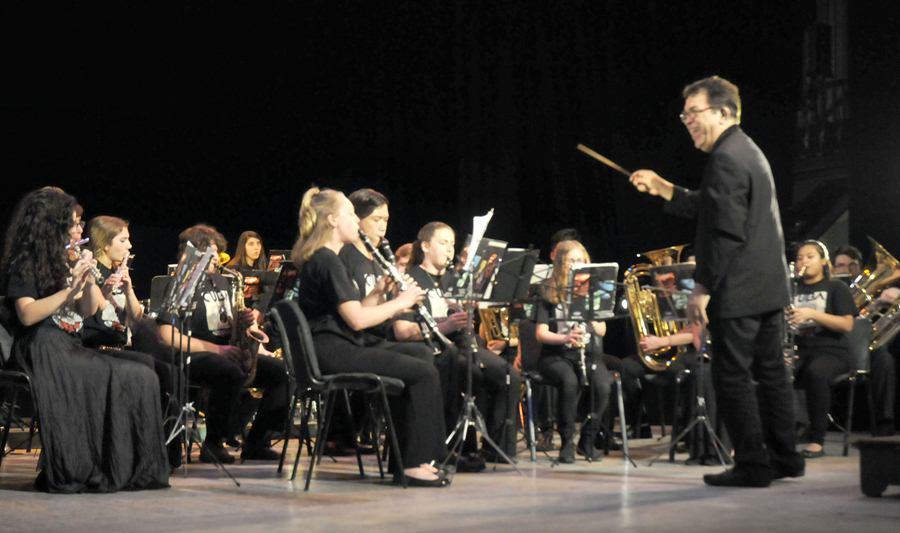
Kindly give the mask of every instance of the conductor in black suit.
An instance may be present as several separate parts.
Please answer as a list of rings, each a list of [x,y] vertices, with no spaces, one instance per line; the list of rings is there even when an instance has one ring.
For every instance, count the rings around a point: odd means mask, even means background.
[[[697,220],[695,242],[697,263],[691,309],[695,321],[707,323],[712,343],[712,372],[720,413],[735,449],[735,467],[723,473],[703,476],[708,485],[767,487],[776,478],[803,476],[804,460],[795,449],[793,397],[782,353],[783,310],[789,303],[788,273],[784,257],[784,241],[771,168],[763,152],[740,128],[741,104],[737,86],[715,75],[688,85],[683,91],[684,107],[680,116],[696,148],[709,154],[699,190],[691,191],[674,185],[651,170],[638,170],[629,179],[638,190],[667,199],[666,212]]]

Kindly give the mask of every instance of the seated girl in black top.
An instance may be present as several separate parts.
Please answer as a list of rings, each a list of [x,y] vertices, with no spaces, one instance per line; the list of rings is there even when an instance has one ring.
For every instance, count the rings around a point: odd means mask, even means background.
[[[265,271],[267,268],[267,260],[261,236],[256,231],[245,231],[240,234],[234,256],[226,265],[229,268],[236,270],[242,274],[255,270],[260,270]]]
[[[830,279],[830,267],[826,249],[817,241],[806,241],[797,251],[796,268],[804,273],[798,286],[789,320],[791,326],[797,329],[795,339],[799,361],[795,386],[805,389],[807,408],[810,421],[809,434],[809,443],[802,454],[809,459],[824,456],[823,444],[827,427],[827,414],[831,406],[831,380],[849,370],[848,349],[846,334],[852,330],[856,309],[848,286],[839,280]]]
[[[191,322],[184,324],[174,316],[163,314],[159,319],[162,341],[177,349],[181,345],[186,351],[189,342],[181,336],[191,327],[190,350],[190,378],[210,388],[209,404],[206,413],[207,433],[201,450],[200,461],[212,461],[213,457],[224,463],[233,463],[234,459],[223,446],[223,440],[231,435],[230,425],[240,392],[248,377],[240,362],[243,357],[241,349],[230,344],[235,317],[232,307],[230,282],[218,272],[218,251],[226,246],[225,238],[211,226],[199,224],[186,229],[179,236],[180,251],[190,242],[200,250],[211,246],[215,251],[206,276],[193,297]],[[242,447],[241,457],[245,460],[277,460],[280,456],[268,446],[267,432],[282,429],[288,408],[287,377],[283,361],[275,358],[260,344],[258,353],[255,380],[248,386],[265,389],[253,425]]]
[[[56,188],[47,187],[30,193],[20,202],[8,227],[2,266],[2,285],[16,316],[13,351],[17,362],[32,375],[40,417],[43,453],[36,486],[51,492],[110,491],[168,486],[168,465],[165,456],[157,377],[151,368],[131,361],[114,358],[83,346],[79,337],[83,322],[81,316],[92,316],[105,301],[92,272],[95,263],[90,252],[85,250],[72,269],[67,266],[68,231],[74,223],[75,199]]]
[[[455,256],[455,233],[451,227],[441,222],[431,222],[420,229],[413,250],[411,264],[406,273],[421,287],[426,289],[425,305],[437,322],[438,329],[460,348],[465,348],[466,338],[462,333],[467,321],[467,312],[462,310],[452,310],[444,296],[443,280],[447,263]],[[516,453],[514,414],[518,402],[521,380],[519,372],[497,354],[479,346],[475,352],[473,388],[477,382],[480,391],[476,391],[476,397],[485,416],[489,435],[508,456],[514,457]],[[421,340],[422,333],[418,323],[401,319],[396,322],[394,330],[398,340]],[[451,385],[448,396],[456,396]],[[495,459],[488,452],[488,459]]]
[[[537,369],[545,380],[559,389],[558,428],[562,441],[559,462],[572,463],[575,459],[576,446],[574,441],[576,412],[579,388],[584,387],[593,393],[592,405],[594,410],[589,413],[589,423],[583,424],[577,452],[592,459],[600,459],[601,453],[593,446],[599,427],[599,418],[606,409],[611,388],[611,377],[606,367],[599,357],[592,361],[588,357],[582,368],[580,346],[584,345],[585,326],[566,321],[565,305],[569,271],[575,265],[589,262],[589,256],[580,241],[561,241],[556,248],[551,277],[543,287],[542,301],[538,306],[536,336],[542,347]],[[588,330],[591,334],[602,336],[607,332],[605,322],[591,322]]]
[[[446,452],[439,381],[437,371],[432,364],[409,356],[375,346],[365,346],[364,330],[390,319],[413,305],[424,293],[415,285],[389,301],[378,303],[384,290],[384,281],[380,282],[366,299],[360,299],[359,289],[355,286],[338,254],[345,244],[354,240],[358,235],[359,221],[349,200],[338,191],[313,188],[304,193],[299,216],[299,236],[292,253],[292,259],[300,270],[298,304],[309,321],[322,373],[370,372],[400,379],[405,383],[401,408],[392,411],[398,421],[400,446],[406,467],[405,474],[413,484],[441,486],[446,483],[442,475],[428,463],[442,459]]]
[[[98,284],[104,297],[103,306],[93,315],[85,318],[81,336],[84,346],[101,350],[114,357],[140,362],[155,369],[160,383],[160,393],[164,412],[168,418],[174,417],[181,408],[172,401],[179,375],[173,364],[172,350],[160,342],[157,329],[151,319],[143,317],[143,308],[135,293],[127,263],[132,246],[127,221],[113,216],[97,216],[89,224],[90,245],[97,262]],[[177,466],[180,461],[180,450],[175,442],[170,448],[170,463]]]

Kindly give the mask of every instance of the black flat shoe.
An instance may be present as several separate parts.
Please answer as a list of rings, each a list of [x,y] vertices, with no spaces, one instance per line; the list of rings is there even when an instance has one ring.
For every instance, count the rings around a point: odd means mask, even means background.
[[[823,447],[823,449],[819,451],[812,451],[805,449],[800,453],[804,458],[809,459],[819,458],[825,456],[825,452]]]
[[[439,488],[449,486],[451,482],[450,478],[439,473],[436,479],[432,480],[426,480],[409,476],[405,476],[406,482],[408,487],[428,487]],[[399,476],[395,476],[392,483],[399,485],[401,484]]]
[[[719,474],[707,474],[702,477],[706,484],[712,486],[766,488],[771,484],[772,474],[768,469],[758,468],[742,468],[736,467]]]

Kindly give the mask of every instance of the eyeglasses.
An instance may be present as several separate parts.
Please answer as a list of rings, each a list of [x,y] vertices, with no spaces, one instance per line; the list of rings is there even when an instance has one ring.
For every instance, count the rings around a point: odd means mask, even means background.
[[[684,123],[689,119],[702,112],[715,108],[714,106],[710,106],[702,109],[690,109],[686,111],[679,113],[679,117],[680,121]]]

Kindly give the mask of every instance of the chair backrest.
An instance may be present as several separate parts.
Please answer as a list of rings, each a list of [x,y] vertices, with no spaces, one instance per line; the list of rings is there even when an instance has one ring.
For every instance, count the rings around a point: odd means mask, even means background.
[[[855,318],[852,331],[846,334],[848,350],[848,361],[851,372],[868,372],[870,365],[870,356],[869,347],[872,331],[872,321],[868,318]]]
[[[12,318],[10,309],[7,306],[6,296],[0,296],[0,368],[5,366],[11,355],[13,339],[12,334]]]
[[[542,346],[536,337],[536,324],[533,320],[527,319],[522,319],[519,323],[519,341],[521,348],[521,355],[522,369],[525,371],[532,371],[536,369]]]
[[[295,301],[291,300],[281,300],[269,310],[282,337],[282,352],[287,364],[299,386],[318,388],[324,386],[310,328],[304,314]]]

